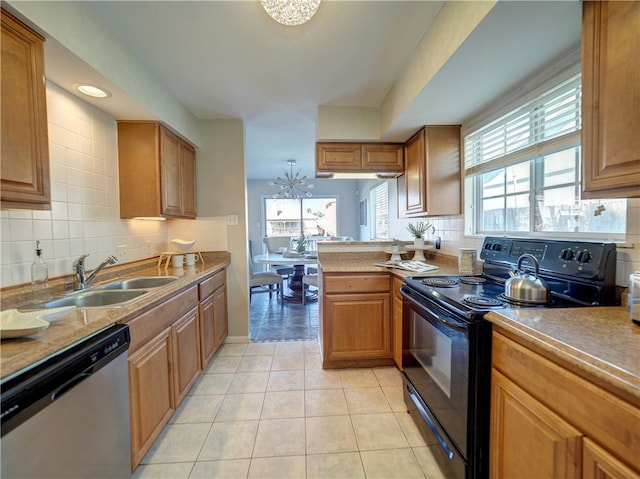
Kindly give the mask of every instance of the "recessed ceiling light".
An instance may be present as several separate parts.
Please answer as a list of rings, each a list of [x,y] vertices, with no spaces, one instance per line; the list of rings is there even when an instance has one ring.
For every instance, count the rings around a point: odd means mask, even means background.
[[[77,90],[86,95],[96,98],[106,98],[111,96],[111,93],[107,90],[101,87],[96,86],[88,84],[77,84],[73,86],[77,89]]]

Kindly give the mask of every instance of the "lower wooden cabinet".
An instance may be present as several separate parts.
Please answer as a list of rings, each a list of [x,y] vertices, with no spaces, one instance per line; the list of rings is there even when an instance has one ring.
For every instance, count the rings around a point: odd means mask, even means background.
[[[400,290],[404,280],[394,275],[392,282],[393,312],[392,311],[393,334],[393,358],[395,363],[399,370],[403,370],[402,361],[403,337],[403,329],[402,325],[403,317],[403,299]]]
[[[390,279],[388,274],[323,274],[322,279],[322,309],[321,314],[322,356],[323,368],[354,367],[365,367],[393,365],[391,307]]]
[[[490,450],[490,478],[511,478],[536,479],[552,478],[619,479],[640,478],[640,413],[638,406],[595,384],[595,379],[580,376],[550,357],[539,352],[527,342],[503,333],[494,323],[492,342],[491,427]]]
[[[539,479],[543,478],[566,479],[580,477],[580,455],[582,434],[561,418],[498,372],[494,370],[492,374],[492,389],[491,400],[492,408],[490,441],[492,450],[490,476],[496,478]]]
[[[196,306],[173,324],[171,328],[173,351],[172,361],[174,377],[174,384],[175,402],[177,408],[199,375],[201,370],[200,341],[200,331],[198,319],[198,309]]]
[[[129,356],[130,409],[131,427],[131,459],[133,470],[138,465],[172,415],[175,410],[174,381],[170,366],[172,355],[171,326],[167,328],[134,353]]]
[[[222,344],[228,333],[227,295],[226,292],[226,272],[222,270],[199,284],[200,306],[201,352],[202,367],[204,367]]]

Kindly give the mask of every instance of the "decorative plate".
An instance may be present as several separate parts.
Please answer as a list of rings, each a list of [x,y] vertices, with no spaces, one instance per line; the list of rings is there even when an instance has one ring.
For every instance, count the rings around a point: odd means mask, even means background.
[[[3,311],[0,320],[0,338],[17,338],[34,334],[49,327],[49,322],[40,319],[32,313],[21,313],[14,309],[11,310]],[[43,311],[36,312],[42,314]]]

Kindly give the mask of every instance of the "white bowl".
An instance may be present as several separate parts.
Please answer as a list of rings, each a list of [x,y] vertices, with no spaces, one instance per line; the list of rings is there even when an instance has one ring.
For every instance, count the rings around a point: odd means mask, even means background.
[[[194,240],[193,240],[172,239],[170,242],[174,250],[182,252],[186,252],[190,250],[194,245],[197,242]]]

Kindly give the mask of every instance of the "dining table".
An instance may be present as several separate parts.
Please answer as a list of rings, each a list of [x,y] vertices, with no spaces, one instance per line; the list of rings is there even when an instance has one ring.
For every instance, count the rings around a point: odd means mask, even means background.
[[[256,255],[253,259],[255,263],[273,265],[288,265],[293,266],[294,271],[288,280],[288,285],[289,291],[285,294],[283,292],[282,299],[284,302],[295,303],[303,303],[302,298],[305,294],[305,302],[316,301],[318,298],[317,292],[310,292],[302,280],[305,274],[305,265],[318,263],[316,251],[311,253],[301,253],[300,255],[288,253],[272,253]]]

